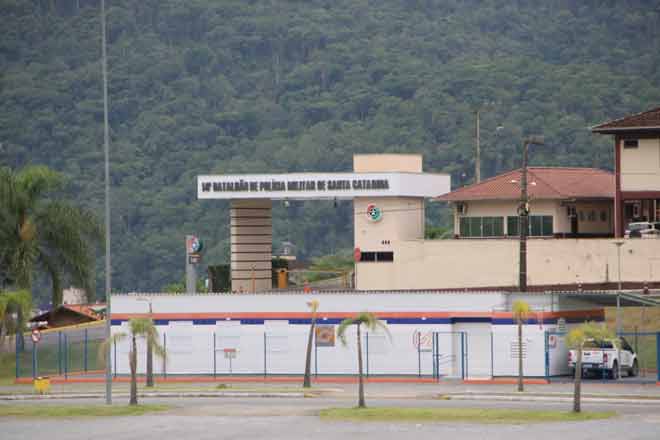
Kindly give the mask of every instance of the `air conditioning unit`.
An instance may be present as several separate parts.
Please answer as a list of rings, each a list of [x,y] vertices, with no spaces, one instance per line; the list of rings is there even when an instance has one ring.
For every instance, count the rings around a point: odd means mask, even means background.
[[[463,215],[467,214],[468,209],[467,208],[467,204],[463,203],[457,203],[456,206],[456,210],[458,214],[459,215]]]

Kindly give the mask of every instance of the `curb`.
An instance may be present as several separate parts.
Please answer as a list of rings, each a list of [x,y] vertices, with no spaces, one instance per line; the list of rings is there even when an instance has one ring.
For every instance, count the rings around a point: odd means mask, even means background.
[[[263,376],[227,376],[207,377],[194,377],[186,376],[178,377],[177,376],[165,378],[159,377],[155,378],[157,383],[269,383],[291,383],[302,382],[302,376],[276,376],[264,378]],[[373,376],[364,378],[364,383],[438,383],[438,380],[431,377],[419,377]],[[65,378],[61,376],[50,376],[50,384],[96,383],[105,383],[105,377],[74,377]],[[312,378],[312,383],[358,383],[358,378],[351,376],[329,376],[325,377]],[[14,381],[15,384],[33,384],[33,378],[19,378]],[[130,377],[114,377],[112,383],[130,383]],[[145,377],[138,377],[138,383],[145,383]]]
[[[438,399],[453,400],[480,400],[503,401],[538,402],[545,402],[568,403],[574,402],[572,397],[531,396],[499,395],[491,395],[487,394],[479,395],[474,395],[440,395]],[[584,403],[630,404],[639,405],[660,405],[660,400],[648,399],[615,398],[607,397],[582,397],[581,400]]]
[[[485,378],[483,379],[465,379],[461,382],[471,385],[476,384],[482,385],[481,384],[487,385],[492,384],[499,385],[503,384],[510,385],[514,385],[518,383],[518,378]],[[550,381],[543,379],[528,379],[523,379],[523,383],[530,385],[545,385],[550,384]]]
[[[308,393],[256,393],[244,392],[200,392],[194,393],[178,392],[165,392],[161,393],[138,393],[138,398],[216,398],[231,397],[270,398],[301,398],[318,397],[318,395],[312,392]],[[81,393],[79,394],[46,394],[0,395],[0,401],[20,401],[43,400],[90,399],[101,399],[105,398],[105,394],[99,394]],[[113,397],[120,398],[129,398],[129,393],[113,393]]]

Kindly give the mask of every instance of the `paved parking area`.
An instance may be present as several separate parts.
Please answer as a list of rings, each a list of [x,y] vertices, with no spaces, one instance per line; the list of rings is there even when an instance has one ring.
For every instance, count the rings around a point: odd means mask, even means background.
[[[292,440],[312,438],[322,440],[377,438],[381,440],[398,440],[412,438],[419,440],[445,438],[472,440],[495,439],[529,439],[532,435],[535,440],[624,438],[628,440],[656,440],[660,431],[660,406],[585,405],[585,410],[615,410],[620,416],[608,420],[600,421],[522,425],[488,425],[464,423],[403,423],[381,422],[374,423],[328,422],[320,420],[316,414],[322,408],[354,405],[353,399],[322,398],[318,399],[192,399],[181,400],[149,399],[148,403],[166,403],[174,406],[168,413],[135,417],[79,419],[0,419],[0,430],[5,438],[15,440],[32,439],[45,433],[54,440],[103,439],[123,440],[142,439],[255,439]],[[371,398],[367,403],[372,406],[463,406],[529,408],[529,403],[511,402],[461,402],[433,400]],[[567,410],[566,404],[541,403],[534,406],[539,409]],[[38,402],[40,406],[54,403]],[[71,404],[89,403],[70,401]]]

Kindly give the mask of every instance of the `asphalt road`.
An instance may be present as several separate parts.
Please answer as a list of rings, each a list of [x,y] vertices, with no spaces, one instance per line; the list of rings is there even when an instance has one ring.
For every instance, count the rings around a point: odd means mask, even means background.
[[[325,422],[316,415],[320,409],[330,407],[350,407],[356,403],[351,398],[315,398],[311,399],[273,398],[212,398],[208,399],[145,399],[145,403],[165,403],[174,406],[168,413],[135,417],[120,417],[81,419],[28,419],[0,418],[0,438],[13,440],[30,439],[46,436],[51,440],[106,439],[120,440],[139,439],[177,440],[188,439],[257,439],[290,440],[299,439],[338,440],[374,438],[381,440],[398,440],[411,438],[415,440],[444,438],[465,440],[522,439],[547,440],[576,439],[658,439],[660,435],[660,405],[584,405],[584,410],[615,410],[620,416],[603,421],[517,425],[490,425],[463,423]],[[373,399],[366,401],[370,406],[443,407],[494,407],[527,408],[567,410],[567,404],[552,403],[420,400],[412,399]],[[32,402],[36,405],[65,404],[90,405],[89,401]]]

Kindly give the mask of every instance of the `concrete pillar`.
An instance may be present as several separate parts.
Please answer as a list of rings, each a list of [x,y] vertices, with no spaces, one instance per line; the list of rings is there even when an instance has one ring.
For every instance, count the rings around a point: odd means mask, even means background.
[[[423,198],[415,197],[357,197],[353,199],[354,209],[354,243],[363,253],[393,252],[394,263],[400,257],[398,253],[398,244],[403,241],[423,239],[425,230],[425,203]],[[379,154],[377,155],[354,155],[354,171],[366,173],[396,172],[422,173],[422,156],[417,154]],[[390,263],[363,262],[356,264],[356,274],[355,278],[356,288],[361,290],[372,284],[370,280],[375,276],[382,277],[382,271],[378,270],[379,274],[375,274],[374,270]],[[375,219],[368,214],[369,209],[379,209],[382,214],[380,218]],[[391,270],[386,276],[393,277],[397,275]]]
[[[271,270],[272,266],[272,202],[268,199],[256,199],[252,200],[232,200],[230,213],[231,219],[231,265],[232,291],[239,292],[255,292],[271,290],[272,286]]]

